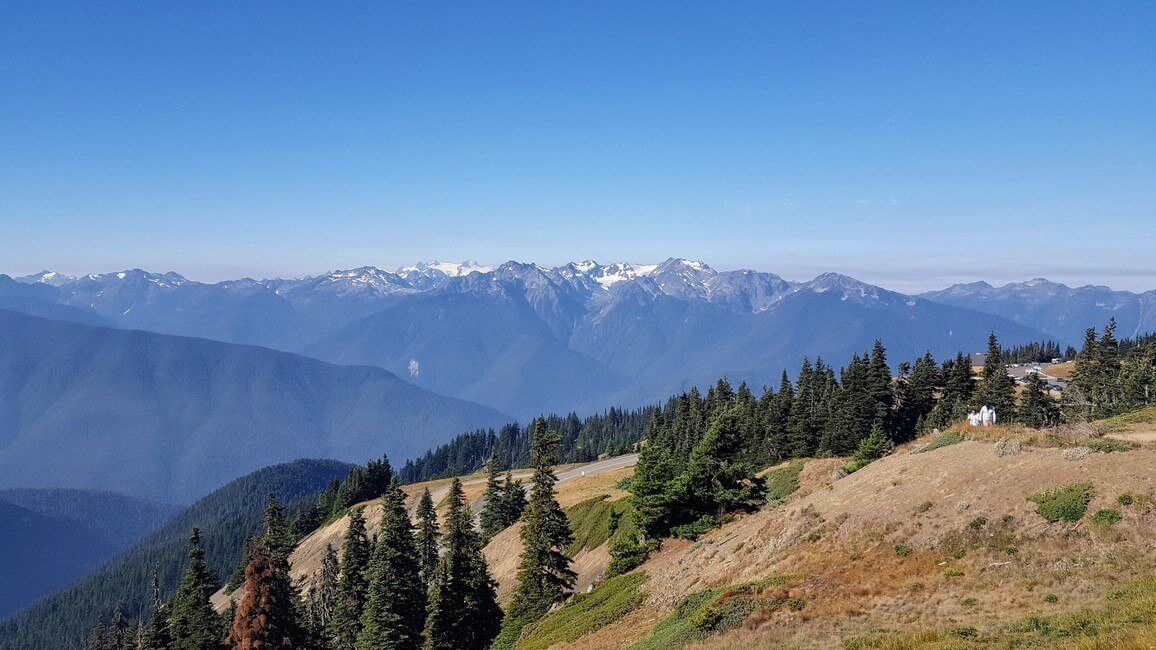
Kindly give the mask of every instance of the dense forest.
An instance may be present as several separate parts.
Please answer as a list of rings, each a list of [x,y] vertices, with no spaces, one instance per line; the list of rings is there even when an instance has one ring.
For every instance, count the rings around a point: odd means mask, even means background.
[[[491,429],[479,430],[461,435],[414,460],[407,461],[398,473],[405,484],[474,473],[481,470],[493,456],[503,467],[526,467],[530,462],[532,441],[528,431],[515,422],[504,426],[497,432]],[[629,452],[642,437],[649,423],[653,407],[628,410],[617,408],[583,418],[574,413],[564,416],[551,414],[543,418],[548,427],[560,436],[560,462],[566,463],[594,461],[601,455],[616,455]]]

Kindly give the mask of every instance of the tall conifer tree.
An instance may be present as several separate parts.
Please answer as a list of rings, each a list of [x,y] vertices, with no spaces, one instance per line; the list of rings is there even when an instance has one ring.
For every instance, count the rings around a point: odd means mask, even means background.
[[[502,613],[496,602],[496,584],[490,576],[481,549],[481,541],[472,524],[472,517],[466,503],[460,480],[455,478],[450,489],[442,539],[443,548],[432,586],[426,632],[428,647],[435,650],[479,650],[489,647],[501,626]]]
[[[428,486],[423,490],[416,512],[418,522],[417,549],[422,579],[428,588],[434,577],[439,557],[438,546],[438,540],[440,535],[436,512]]]
[[[1008,420],[1012,419],[1015,412],[1015,380],[1008,375],[1007,368],[1002,357],[1002,352],[994,332],[989,335],[988,349],[984,362],[981,384],[975,398],[975,406],[987,405],[995,409],[998,417]]]
[[[292,649],[301,647],[305,638],[299,625],[297,606],[297,595],[288,574],[289,567],[287,559],[276,546],[278,539],[267,536],[254,546],[250,562],[247,568],[243,595],[236,611],[227,641],[229,647],[238,650]]]
[[[426,611],[426,589],[420,578],[420,566],[412,524],[405,507],[405,498],[398,484],[392,483],[383,498],[383,516],[368,574],[368,592],[361,619],[362,623],[356,646],[361,650],[400,650],[421,648]]]
[[[220,647],[222,641],[218,618],[210,602],[210,597],[216,589],[216,578],[205,562],[199,529],[194,527],[190,536],[190,547],[186,569],[174,599],[169,622],[172,647],[177,650],[204,650]]]
[[[499,645],[513,645],[525,625],[542,617],[554,603],[562,599],[573,586],[576,577],[565,549],[574,541],[567,517],[554,497],[556,450],[561,438],[548,428],[544,419],[538,419],[533,426],[533,466],[534,470],[529,499],[521,531],[523,546],[517,577],[517,581],[499,640]]]
[[[339,597],[333,618],[330,622],[328,633],[331,646],[336,650],[352,650],[355,646],[360,627],[360,619],[366,596],[368,583],[366,575],[372,551],[366,530],[363,508],[359,507],[351,511],[349,527],[344,538],[341,561],[341,572],[339,586]]]

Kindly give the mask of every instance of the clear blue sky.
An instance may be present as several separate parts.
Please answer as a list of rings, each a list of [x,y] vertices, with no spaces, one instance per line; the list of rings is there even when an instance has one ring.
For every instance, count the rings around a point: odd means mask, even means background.
[[[718,268],[751,267],[802,279],[830,269],[903,290],[924,289],[973,278],[1000,281],[1038,277],[1135,289],[1156,289],[1156,2],[934,3],[412,3],[409,7],[381,3],[57,2],[7,0],[0,12],[0,272],[23,273],[47,267],[73,273],[140,267],[208,280],[239,276],[293,276],[364,264],[388,267],[420,259],[651,261],[671,255],[703,259]]]

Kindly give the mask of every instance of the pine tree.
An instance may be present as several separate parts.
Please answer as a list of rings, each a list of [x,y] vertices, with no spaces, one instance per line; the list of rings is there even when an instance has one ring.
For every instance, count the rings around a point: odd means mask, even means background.
[[[419,571],[420,564],[412,525],[405,508],[404,495],[395,482],[388,490],[383,500],[384,512],[368,574],[369,582],[368,593],[361,619],[361,627],[356,646],[361,650],[421,648],[426,608],[426,589],[420,578]]]
[[[995,409],[998,417],[1009,418],[1015,413],[1015,380],[1008,375],[1006,366],[1002,358],[1002,352],[994,332],[989,335],[988,349],[984,362],[980,387],[974,399],[974,406],[987,405]]]
[[[491,456],[487,464],[488,473],[486,487],[483,495],[484,505],[479,515],[479,520],[483,541],[487,541],[506,527],[504,492],[499,479],[500,475],[498,463],[495,456]]]
[[[631,484],[633,516],[635,523],[648,539],[657,540],[665,536],[669,529],[674,499],[672,485],[677,473],[677,468],[672,456],[672,450],[665,430],[666,424],[660,409],[656,409],[653,416],[647,444],[641,449]]]
[[[428,486],[423,491],[416,512],[418,523],[417,549],[423,583],[428,587],[433,580],[439,557],[438,548],[439,530],[436,512]]]
[[[205,562],[199,530],[195,526],[191,532],[187,566],[173,602],[169,623],[172,647],[178,650],[202,650],[221,647],[221,640],[217,616],[210,603],[210,597],[216,588],[216,579]]]
[[[279,541],[274,537],[267,536],[254,546],[251,560],[246,570],[244,593],[238,606],[227,641],[229,647],[239,650],[291,649],[301,647],[304,637],[297,621],[296,593],[288,574],[289,566],[283,551],[276,546]]]
[[[742,413],[737,409],[731,409],[719,415],[708,429],[706,434],[692,452],[686,470],[676,481],[676,491],[680,495],[679,504],[685,518],[704,516],[717,519],[728,512],[758,508],[764,501],[763,483],[756,477],[756,468],[743,460],[745,439]]]
[[[431,590],[426,632],[428,647],[434,650],[471,650],[488,648],[498,632],[502,617],[502,613],[496,602],[496,584],[490,576],[481,549],[481,541],[472,524],[472,518],[459,480],[455,478],[450,489],[442,539],[443,549]]]
[[[270,550],[287,558],[295,545],[296,541],[290,522],[286,519],[283,508],[279,503],[275,493],[270,492],[268,496],[268,502],[265,512],[265,526],[266,532],[264,538],[266,545]]]
[[[1058,424],[1060,419],[1060,410],[1055,401],[1048,395],[1048,383],[1036,373],[1031,373],[1028,377],[1027,385],[1020,398],[1020,403],[1016,413],[1016,418],[1021,424],[1038,428],[1054,426]]]
[[[528,505],[524,516],[521,534],[523,545],[517,577],[517,581],[497,645],[513,645],[524,626],[542,617],[554,603],[562,599],[573,586],[576,577],[565,550],[573,541],[568,519],[554,497],[556,450],[561,438],[554,432],[548,429],[545,420],[537,419],[533,426],[533,476]]]
[[[332,545],[328,544],[317,579],[309,593],[305,608],[306,624],[310,645],[322,647],[326,647],[326,631],[335,614],[340,598],[340,564],[338,556]]]
[[[521,481],[514,479],[511,472],[507,471],[504,479],[501,497],[502,502],[501,510],[503,529],[508,528],[519,521],[527,504],[526,492]]]
[[[147,622],[144,627],[141,635],[140,650],[164,650],[170,647],[170,640],[168,624],[164,611],[164,605],[161,598],[159,580],[159,571],[154,568],[152,583],[153,599],[151,612]]]
[[[355,646],[360,627],[360,619],[366,596],[368,585],[366,575],[372,551],[366,530],[363,507],[358,507],[351,511],[349,527],[344,538],[341,560],[341,567],[339,587],[339,600],[328,630],[328,635],[331,647],[337,650],[352,650]]]

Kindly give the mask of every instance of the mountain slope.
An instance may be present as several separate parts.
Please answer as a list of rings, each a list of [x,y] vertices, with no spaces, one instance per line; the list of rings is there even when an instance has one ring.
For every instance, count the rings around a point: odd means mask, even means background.
[[[305,350],[307,354],[336,363],[370,364],[405,374],[416,385],[493,406],[518,415],[531,415],[546,411],[597,407],[596,397],[623,384],[613,371],[567,347],[525,300],[487,293],[447,291],[404,297],[392,308],[356,322]]]
[[[1048,338],[1044,332],[989,314],[906,296],[835,274],[825,274],[809,282],[791,284],[772,274],[749,272],[718,273],[703,263],[674,258],[648,270],[616,269],[614,282],[602,282],[609,270],[589,262],[547,270],[531,265],[506,263],[491,273],[477,273],[447,281],[435,290],[400,297],[387,310],[355,322],[304,351],[331,362],[375,364],[400,373],[411,367],[415,384],[494,406],[524,417],[546,410],[582,410],[613,404],[632,407],[725,375],[757,385],[774,382],[783,369],[794,371],[805,356],[841,359],[870,348],[876,338],[885,339],[894,360],[914,358],[929,349],[938,355],[983,349],[988,333],[994,330],[1007,345]]]
[[[338,461],[302,459],[268,467],[229,482],[185,509],[147,537],[121,552],[88,577],[0,622],[0,648],[80,648],[88,632],[101,620],[107,620],[118,604],[123,601],[127,615],[136,616],[151,605],[150,585],[155,568],[165,594],[171,593],[179,582],[184,568],[189,534],[193,525],[200,528],[207,562],[220,579],[226,579],[240,556],[244,538],[260,530],[268,492],[274,492],[289,512],[298,504],[309,502],[333,480],[344,477],[352,466]]]
[[[400,461],[470,428],[500,425],[509,419],[498,411],[424,391],[379,368],[335,366],[307,358],[261,348],[140,332],[91,327],[0,311],[0,487],[55,486],[104,489],[171,502],[188,502],[227,480],[261,466],[298,457],[320,455],[353,460],[387,454]]]
[[[175,512],[176,508],[109,492],[59,489],[17,489],[0,491],[0,585],[0,618],[88,573],[113,554],[156,528]]]
[[[996,287],[984,282],[954,285],[943,290],[921,294],[925,299],[994,314],[1044,331],[1066,344],[1077,345],[1082,341],[1085,329],[1092,327],[1100,328],[1111,318],[1116,318],[1118,335],[1131,336],[1156,331],[1156,290],[1138,294],[1125,291],[1115,291],[1105,286],[1088,285],[1074,288],[1040,278]]]
[[[29,284],[15,280],[6,275],[0,274],[0,308],[25,314],[98,326],[109,326],[104,318],[89,310],[64,304],[68,300],[58,288],[47,283]]]

